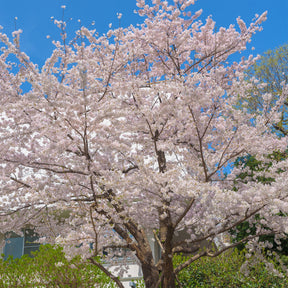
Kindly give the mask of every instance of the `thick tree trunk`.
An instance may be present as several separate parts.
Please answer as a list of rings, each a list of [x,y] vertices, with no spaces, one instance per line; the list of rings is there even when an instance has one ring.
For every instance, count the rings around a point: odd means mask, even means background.
[[[157,284],[159,280],[159,272],[157,268],[156,268],[154,264],[153,266],[148,264],[142,264],[143,280],[144,278],[145,286],[147,288],[157,288]]]
[[[141,264],[142,271],[145,284],[145,288],[158,288],[159,284],[159,272],[153,257],[153,254],[147,237],[143,230],[141,236],[142,237],[138,237],[138,244],[141,249],[138,251],[136,251],[136,255]]]
[[[163,267],[163,273],[162,288],[175,288],[175,276],[173,272],[174,272],[173,267],[173,263],[172,258],[169,257],[169,260],[167,259],[164,264]]]
[[[168,218],[167,218],[161,223],[160,228],[160,235],[162,244],[164,249],[163,248],[162,255],[162,272],[161,279],[162,277],[161,285],[162,283],[161,288],[175,288],[175,277],[173,265],[173,251],[172,253],[173,247],[172,242],[174,234],[174,228],[171,219],[169,211],[168,214]]]
[[[163,254],[162,277],[162,288],[175,288],[175,277],[173,265],[172,241],[173,235],[173,228],[171,227],[166,227],[167,231],[166,232],[166,239],[164,245],[164,249],[165,249]]]

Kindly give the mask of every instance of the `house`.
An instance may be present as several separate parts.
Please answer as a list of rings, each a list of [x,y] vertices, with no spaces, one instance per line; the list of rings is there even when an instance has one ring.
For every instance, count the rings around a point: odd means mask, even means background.
[[[9,256],[13,256],[13,258],[20,258],[25,254],[31,256],[31,252],[37,251],[39,249],[40,243],[35,242],[38,238],[38,234],[35,234],[34,230],[29,228],[25,228],[22,230],[23,234],[22,236],[21,236],[13,232],[7,233],[6,235],[2,235],[1,239],[5,238],[5,243],[3,248],[4,260],[6,260]]]

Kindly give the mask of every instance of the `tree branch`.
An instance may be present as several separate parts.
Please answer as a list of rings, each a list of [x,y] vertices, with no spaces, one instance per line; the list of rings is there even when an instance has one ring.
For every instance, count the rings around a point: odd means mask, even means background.
[[[89,261],[96,266],[103,272],[112,280],[116,283],[117,286],[121,288],[125,288],[121,282],[118,277],[115,276],[108,270],[102,265],[96,261],[91,257],[92,258],[88,258]]]
[[[176,228],[182,220],[187,214],[191,208],[194,202],[195,202],[195,198],[193,198],[186,207],[184,211],[179,217],[176,221],[173,226],[174,229],[176,229]]]

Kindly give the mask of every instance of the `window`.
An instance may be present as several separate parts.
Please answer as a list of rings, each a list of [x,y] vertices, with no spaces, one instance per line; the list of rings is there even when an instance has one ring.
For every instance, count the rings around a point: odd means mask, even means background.
[[[32,257],[31,251],[32,252],[39,250],[40,243],[36,243],[39,238],[39,237],[36,233],[35,235],[34,229],[29,229],[25,228],[27,229],[23,229],[23,236],[22,237],[14,233],[9,233],[9,237],[5,241],[5,245],[3,251],[4,255],[4,260],[5,260],[11,255],[15,258],[19,258],[23,255],[26,254]]]

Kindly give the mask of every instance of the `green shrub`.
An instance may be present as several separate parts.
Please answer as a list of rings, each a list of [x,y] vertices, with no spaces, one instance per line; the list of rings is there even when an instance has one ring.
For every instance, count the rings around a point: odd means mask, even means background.
[[[66,258],[62,248],[58,246],[42,245],[39,251],[35,252],[32,258],[26,255],[23,256],[19,259],[14,259],[10,257],[5,261],[0,258],[0,288],[30,288],[34,287],[69,288],[73,287],[82,288],[99,287],[103,288],[108,287],[114,287],[109,278],[94,265],[83,261],[79,255],[69,260]]]
[[[255,258],[246,259],[244,251],[239,252],[236,250],[234,251],[229,251],[215,258],[210,258],[206,257],[198,260],[193,263],[188,267],[179,273],[178,278],[180,284],[176,287],[203,288],[249,288],[247,287],[256,288],[274,288],[288,287],[288,280],[287,276],[280,277],[268,271],[265,263],[257,261],[253,262]],[[246,261],[250,262],[249,274],[245,276],[244,274],[240,272],[242,266]],[[176,256],[174,260],[176,266],[188,258],[184,256]],[[280,266],[277,266],[276,262],[271,259],[266,259],[266,261],[278,269],[278,272],[281,272]]]
[[[19,259],[14,259],[11,257],[6,260],[0,259],[0,288],[45,288],[49,287],[54,288],[84,288],[97,287],[106,288],[115,287],[114,283],[102,272],[94,265],[83,261],[79,255],[69,260],[66,258],[62,248],[58,246],[42,245],[40,250],[34,253],[34,258],[31,258],[26,255]],[[204,257],[196,261],[178,274],[178,279],[181,284],[176,287],[203,288],[288,288],[288,277],[279,277],[268,272],[264,263],[255,261],[251,266],[249,275],[245,275],[240,272],[242,266],[246,261],[253,262],[254,258],[246,259],[244,251],[239,252],[236,250],[229,251],[215,258]],[[179,255],[174,257],[174,263],[176,267],[190,256],[183,256]],[[266,260],[273,265],[281,272],[280,266],[277,266],[277,262],[270,259]],[[143,281],[137,281],[137,287],[144,287]],[[285,258],[284,262],[288,262]]]

